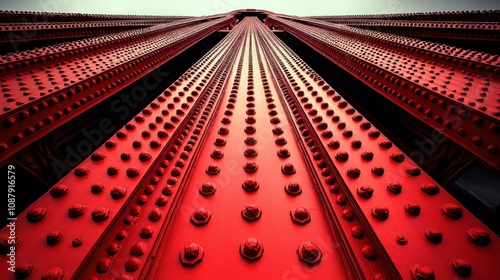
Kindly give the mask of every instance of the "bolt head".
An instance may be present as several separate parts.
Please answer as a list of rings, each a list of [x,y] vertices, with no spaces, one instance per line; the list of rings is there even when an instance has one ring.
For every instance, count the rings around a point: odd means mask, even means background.
[[[311,220],[310,214],[306,208],[302,207],[296,207],[290,211],[290,214],[293,222],[298,224],[300,225],[304,225],[310,222]]]
[[[247,220],[248,221],[254,221],[258,220],[261,216],[262,215],[262,211],[255,205],[251,203],[247,205],[246,205],[244,209],[241,212],[243,219]]]
[[[320,249],[317,245],[310,241],[306,241],[299,245],[297,252],[300,261],[304,262],[306,264],[311,266],[316,265],[320,263],[322,257],[322,253]]]
[[[204,208],[200,208],[195,210],[190,220],[194,225],[199,226],[207,224],[211,218],[212,215],[210,211]]]
[[[255,261],[261,258],[264,250],[262,245],[260,241],[255,238],[249,238],[247,239],[242,241],[240,247],[240,255],[245,259],[249,261]]]
[[[290,195],[294,195],[294,196],[299,194],[302,193],[302,190],[300,185],[296,182],[291,182],[287,184],[284,189],[285,189],[285,192]]]
[[[189,266],[194,266],[201,262],[202,261],[204,256],[204,252],[203,248],[199,245],[195,243],[190,243],[183,248],[179,254],[179,261],[180,261],[182,265]]]

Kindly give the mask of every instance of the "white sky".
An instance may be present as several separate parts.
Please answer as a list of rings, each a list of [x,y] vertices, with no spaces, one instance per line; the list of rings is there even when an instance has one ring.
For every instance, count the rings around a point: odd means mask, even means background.
[[[262,9],[285,14],[302,16],[307,15],[340,15],[394,13],[440,11],[452,11],[500,9],[500,1],[496,0],[387,0],[344,0],[338,1],[328,0],[195,0],[99,0],[0,0],[0,10],[5,10],[59,12],[122,14],[165,15],[208,15],[227,12],[232,10],[249,8]]]

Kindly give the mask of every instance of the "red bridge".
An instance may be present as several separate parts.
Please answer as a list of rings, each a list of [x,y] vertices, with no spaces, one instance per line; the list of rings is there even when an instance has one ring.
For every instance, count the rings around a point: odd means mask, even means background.
[[[252,9],[201,17],[136,16],[10,12],[0,12],[0,88],[0,160],[6,183],[0,240],[0,279],[494,279],[500,275],[499,257],[500,155],[500,61],[498,55],[500,36],[500,11],[313,17],[299,17]]]

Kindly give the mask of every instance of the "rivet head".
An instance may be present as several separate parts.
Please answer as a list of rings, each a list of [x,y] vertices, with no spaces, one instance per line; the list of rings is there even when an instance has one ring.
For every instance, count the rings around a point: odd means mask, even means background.
[[[48,211],[44,208],[40,207],[36,207],[34,208],[29,210],[28,215],[27,213],[26,217],[29,222],[35,223],[41,220],[46,216],[47,212]]]
[[[294,174],[296,173],[295,166],[294,168],[293,164],[289,163],[285,163],[281,168],[282,173],[287,174]]]
[[[69,189],[65,184],[57,184],[57,185],[51,188],[49,192],[52,197],[57,198],[64,196],[68,193]]]
[[[42,280],[62,280],[64,276],[64,272],[62,268],[58,267],[52,267],[44,273],[42,274],[41,279]]]
[[[242,185],[242,187],[245,191],[249,192],[253,192],[259,189],[259,184],[256,180],[252,178],[247,178]]]
[[[370,161],[372,160],[374,155],[373,152],[367,151],[366,151],[361,154],[361,158],[365,160]]]
[[[405,158],[404,154],[400,153],[392,153],[390,156],[390,158],[394,161],[399,163],[404,161],[405,159]]]
[[[300,225],[304,225],[310,222],[311,220],[310,214],[308,210],[306,208],[302,207],[296,207],[290,211],[291,218],[293,222]]]
[[[462,217],[463,212],[462,208],[458,205],[453,203],[447,203],[442,206],[441,209],[445,215],[451,218],[456,220]]]
[[[348,176],[352,178],[357,178],[359,177],[361,173],[360,169],[355,167],[352,167],[348,169],[346,173],[347,175]]]
[[[140,230],[139,235],[142,239],[147,239],[151,238],[154,232],[154,228],[151,226],[148,226],[144,227]]]
[[[183,249],[179,254],[179,260],[183,266],[194,266],[201,262],[202,261],[204,256],[204,252],[203,248],[199,245],[195,243],[191,243],[183,247]]]
[[[107,169],[107,173],[109,176],[113,176],[117,174],[119,170],[117,167],[113,166],[112,166]]]
[[[251,204],[247,204],[241,212],[242,217],[247,221],[255,221],[261,218],[262,212],[255,204],[249,203]]]
[[[437,244],[442,242],[442,234],[439,230],[435,229],[426,229],[424,233],[426,239],[433,243]]]
[[[349,221],[353,221],[355,219],[355,215],[353,210],[349,208],[342,210],[342,216],[345,220]]]
[[[277,126],[272,129],[273,134],[278,135],[282,134],[283,133],[283,129],[281,127]]]
[[[98,223],[103,221],[107,219],[109,217],[110,211],[110,210],[104,207],[98,207],[93,211],[91,215],[94,222]]]
[[[401,184],[396,182],[392,182],[387,185],[387,189],[394,194],[400,194],[402,190],[402,186]]]
[[[76,204],[72,206],[68,209],[68,216],[71,218],[75,218],[81,216],[84,212],[86,208],[86,206],[82,204]]]
[[[210,221],[212,214],[210,211],[204,208],[200,208],[196,209],[190,219],[191,223],[195,225],[195,226],[199,226],[207,224]]]
[[[133,272],[137,271],[140,267],[140,259],[139,259],[135,257],[130,257],[125,264],[125,270],[128,272]]]
[[[86,176],[89,172],[90,171],[87,167],[83,166],[79,166],[75,168],[74,173],[75,176],[80,177]]]
[[[379,166],[376,166],[372,168],[372,173],[378,176],[382,176],[384,173],[384,168]]]
[[[226,140],[224,138],[220,137],[216,138],[216,139],[214,143],[214,145],[219,146],[224,146],[226,144]]]
[[[286,158],[290,157],[290,154],[287,148],[281,148],[279,149],[278,149],[277,153],[278,157],[282,158]]]
[[[467,236],[470,241],[475,244],[481,246],[486,246],[490,241],[490,237],[488,232],[482,229],[478,228],[472,228],[467,231]]]
[[[285,138],[280,136],[281,137],[277,137],[275,140],[275,143],[278,145],[282,146],[286,144],[287,144],[287,142]]]
[[[472,267],[470,263],[464,259],[456,258],[451,261],[452,267],[456,273],[464,277],[468,277],[470,276],[472,271]]]
[[[407,239],[406,237],[402,235],[398,235],[397,237],[396,235],[396,242],[400,245],[406,245],[408,240]]]
[[[364,245],[361,250],[363,257],[364,257],[369,260],[373,260],[376,259],[376,252],[374,248],[370,245]]]
[[[422,191],[429,195],[435,195],[439,193],[439,191],[440,191],[438,186],[432,183],[426,183],[421,186]]]
[[[244,140],[245,144],[249,145],[253,145],[257,143],[257,141],[254,137],[250,136],[248,137]]]
[[[162,211],[158,208],[155,208],[149,213],[148,218],[150,221],[155,222],[161,219],[162,215]]]
[[[205,196],[209,196],[214,194],[216,190],[215,186],[210,182],[206,182],[204,183],[203,183],[199,190],[200,194],[201,194]]]
[[[215,159],[219,159],[223,157],[224,155],[221,149],[214,149],[210,156]]]
[[[363,198],[367,199],[372,197],[374,191],[372,187],[364,185],[360,187],[357,190],[358,195]]]
[[[256,154],[258,154],[256,149],[252,147],[249,147],[251,148],[247,148],[244,152],[244,155],[247,157],[254,157],[258,155]]]
[[[249,125],[245,127],[244,131],[249,134],[252,134],[256,132],[256,128],[252,125]]]
[[[17,265],[15,268],[15,278],[18,279],[23,279],[27,278],[32,274],[34,267],[33,265],[28,263],[23,263],[25,264]]]
[[[261,258],[263,254],[264,249],[261,242],[255,238],[249,238],[247,239],[242,241],[240,245],[240,253],[241,257],[249,261],[255,261]]]
[[[383,206],[380,206],[373,208],[371,212],[372,216],[379,220],[385,220],[388,218],[389,214],[389,209]]]
[[[101,183],[96,183],[91,186],[91,191],[93,194],[97,194],[102,192],[104,188],[104,185],[100,184]]]
[[[223,135],[225,135],[229,133],[229,128],[225,126],[223,126],[219,128],[218,134]]]
[[[410,270],[412,278],[415,280],[433,280],[435,279],[435,275],[431,268],[430,268],[427,266],[421,265],[419,264],[415,264]]]
[[[306,241],[299,245],[297,252],[299,260],[304,263],[311,266],[316,265],[320,263],[322,258],[322,253],[320,249],[317,245],[310,241]]]
[[[141,152],[139,155],[139,159],[141,162],[145,162],[149,161],[152,157],[152,155],[148,152]]]
[[[247,162],[243,167],[244,171],[248,173],[253,173],[257,171],[258,169],[258,167],[256,163],[257,162],[251,161]]]
[[[51,246],[55,245],[59,243],[63,236],[63,233],[59,231],[53,231],[49,233],[48,233],[46,237],[46,243]]]
[[[129,169],[128,167],[126,171],[127,177],[131,178],[135,178],[136,177],[140,174],[140,170],[139,169],[134,167],[130,167]]]
[[[290,195],[294,196],[298,195],[302,193],[302,189],[299,183],[293,181],[286,184],[284,188],[286,193]]]
[[[421,209],[419,205],[418,204],[410,203],[405,206],[405,208],[406,212],[411,215],[414,216],[418,216],[420,213],[420,209]]]
[[[111,265],[111,260],[107,258],[103,258],[99,260],[96,265],[96,271],[99,273],[104,273],[108,272],[109,269]]]
[[[351,233],[354,238],[359,239],[363,237],[364,233],[363,228],[359,226],[353,226],[351,229]]]
[[[138,257],[144,255],[144,254],[147,249],[147,244],[141,241],[142,242],[138,242],[133,245],[130,250],[130,254],[135,257]]]
[[[117,200],[122,198],[126,195],[127,189],[123,187],[119,186],[117,187],[116,187],[111,190],[110,189],[110,194],[112,198],[112,199]]]
[[[340,142],[336,140],[333,140],[331,141],[327,144],[330,148],[336,149],[340,147]]]
[[[219,173],[220,171],[220,169],[218,165],[214,164],[211,164],[207,167],[206,172],[209,175],[215,175]]]
[[[345,151],[340,151],[336,153],[335,159],[336,159],[341,162],[344,162],[348,160],[349,156],[349,154]]]
[[[99,161],[104,159],[105,158],[105,154],[99,151],[94,152],[91,156],[91,160],[94,161]]]

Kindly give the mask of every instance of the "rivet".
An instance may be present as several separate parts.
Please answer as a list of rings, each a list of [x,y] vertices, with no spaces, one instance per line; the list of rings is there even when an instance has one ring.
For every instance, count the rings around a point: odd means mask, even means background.
[[[413,216],[418,216],[420,213],[421,208],[420,207],[418,204],[412,203],[410,203],[405,205],[405,209],[407,213]]]
[[[281,168],[282,173],[287,174],[295,174],[296,171],[294,166],[292,165],[294,164],[289,163],[285,163]]]
[[[468,277],[470,276],[472,271],[472,267],[470,263],[464,259],[456,258],[451,261],[452,267],[456,273],[464,277]]]
[[[335,159],[336,159],[341,162],[344,162],[348,160],[349,156],[349,154],[345,151],[340,151],[336,153]]]
[[[64,276],[64,272],[62,268],[58,267],[52,267],[41,275],[41,280],[62,280]]]
[[[374,191],[372,187],[364,185],[360,187],[357,190],[358,195],[363,198],[367,199],[372,197]]]
[[[425,237],[431,242],[437,244],[442,242],[442,234],[439,230],[435,229],[426,229],[424,233]]]
[[[359,239],[363,237],[364,233],[363,228],[359,226],[353,226],[351,229],[351,233],[354,238]]]
[[[360,169],[355,167],[352,167],[348,169],[346,173],[347,175],[348,176],[352,178],[357,178],[359,177],[361,173]]]
[[[300,261],[310,266],[316,265],[320,263],[322,258],[322,253],[320,249],[317,245],[310,241],[306,241],[299,245],[298,249],[297,250],[298,257]]]
[[[398,235],[396,238],[396,242],[400,245],[406,245],[408,241],[406,237],[402,235]]]
[[[27,278],[32,274],[34,267],[32,264],[26,263],[22,263],[24,264],[18,265],[15,268],[15,279],[23,279]]]
[[[262,212],[255,204],[249,203],[251,204],[247,204],[241,212],[242,217],[247,221],[255,221],[261,218]]]
[[[195,225],[195,226],[199,226],[207,224],[210,221],[212,214],[210,211],[204,208],[200,208],[196,209],[190,219],[191,223]]]
[[[48,233],[46,237],[46,243],[51,246],[58,244],[61,240],[63,236],[63,233],[59,231],[53,231],[49,233]]]
[[[421,188],[426,194],[430,195],[434,195],[438,194],[440,190],[438,186],[432,183],[426,183],[422,185]]]
[[[49,192],[51,196],[55,198],[59,198],[64,196],[68,193],[69,189],[65,184],[58,184],[51,188]]]
[[[46,216],[47,212],[48,211],[44,208],[40,207],[36,207],[34,208],[29,210],[28,214],[26,216],[27,220],[33,223],[37,222],[41,220]]]
[[[369,260],[373,260],[376,259],[376,252],[374,248],[370,245],[364,245],[361,250],[363,257],[364,257]]]
[[[433,280],[435,279],[435,275],[433,271],[427,266],[422,265],[418,264],[415,264],[411,269],[410,271],[413,279],[416,280]]]
[[[74,204],[76,205],[72,205],[68,210],[68,216],[71,218],[75,218],[81,216],[84,212],[86,208],[86,206],[82,204]]]
[[[259,183],[255,180],[251,178],[247,178],[242,185],[242,187],[245,191],[249,192],[253,192],[259,189]]]
[[[378,206],[374,208],[373,208],[371,212],[372,216],[378,219],[379,220],[385,220],[388,218],[389,214],[389,209],[383,206]]]
[[[210,175],[215,175],[219,173],[220,171],[220,167],[219,169],[218,165],[214,164],[210,164],[207,168],[206,173]]]
[[[441,209],[445,215],[451,218],[456,220],[462,217],[463,212],[462,208],[458,205],[453,203],[447,203],[442,206]]]
[[[247,157],[253,157],[257,156],[258,153],[257,153],[256,149],[251,147],[252,148],[248,148],[244,151],[244,155]]]
[[[472,228],[467,231],[467,236],[470,241],[475,244],[481,246],[485,246],[490,243],[490,238],[489,233],[485,230],[478,228]]]
[[[241,257],[249,261],[255,261],[261,258],[263,254],[264,249],[261,242],[255,238],[249,238],[247,239],[242,241],[240,245],[240,249],[239,249]]]
[[[308,210],[306,208],[302,207],[296,207],[290,211],[290,215],[293,222],[298,224],[300,225],[304,225],[310,222],[311,220],[310,214]]]
[[[205,196],[209,196],[214,194],[216,190],[215,186],[210,182],[206,182],[204,183],[203,183],[199,190],[200,194],[201,194]]]

